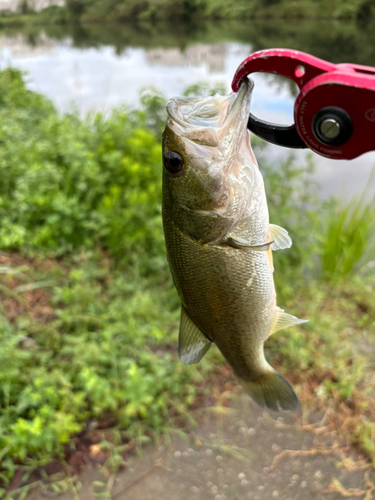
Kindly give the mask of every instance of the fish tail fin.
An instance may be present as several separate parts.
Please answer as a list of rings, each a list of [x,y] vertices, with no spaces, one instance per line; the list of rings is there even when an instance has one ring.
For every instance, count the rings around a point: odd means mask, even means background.
[[[276,371],[271,368],[272,371],[268,371],[260,375],[256,380],[252,381],[239,380],[241,384],[246,391],[259,406],[266,407],[273,411],[279,411],[281,409],[285,411],[293,411],[298,409],[300,404],[297,395],[289,383]]]

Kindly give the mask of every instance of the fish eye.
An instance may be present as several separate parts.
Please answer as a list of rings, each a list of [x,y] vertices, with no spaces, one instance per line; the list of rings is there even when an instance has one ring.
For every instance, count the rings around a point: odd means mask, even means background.
[[[167,151],[164,155],[164,165],[166,169],[169,173],[174,175],[179,174],[182,170],[184,165],[184,161],[182,157],[179,153],[172,151]]]

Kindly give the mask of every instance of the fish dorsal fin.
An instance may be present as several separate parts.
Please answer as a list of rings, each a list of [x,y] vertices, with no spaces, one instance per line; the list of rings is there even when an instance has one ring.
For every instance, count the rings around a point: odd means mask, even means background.
[[[274,322],[270,332],[270,335],[279,330],[299,324],[301,324],[306,322],[309,320],[303,320],[296,317],[288,314],[278,307],[276,309],[276,313]]]
[[[272,246],[272,250],[277,250],[281,249],[290,248],[292,244],[292,240],[289,236],[287,231],[279,226],[272,224],[269,225],[270,231],[270,236],[271,240],[273,240]]]
[[[231,237],[230,237],[225,241],[228,245],[238,249],[244,249],[256,251],[267,251],[274,242],[264,243],[266,244],[260,245],[255,245],[255,246],[248,243],[248,242],[241,238],[236,236],[235,238]]]
[[[198,363],[211,346],[211,342],[201,331],[189,317],[183,305],[181,308],[181,314],[179,336],[179,344],[178,348],[179,358],[181,362],[188,365]]]

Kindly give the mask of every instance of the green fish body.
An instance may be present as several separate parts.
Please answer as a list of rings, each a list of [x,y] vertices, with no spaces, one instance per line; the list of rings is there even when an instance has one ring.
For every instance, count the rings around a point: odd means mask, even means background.
[[[251,149],[247,124],[252,88],[252,84],[246,80],[237,94],[204,98],[175,98],[167,103],[168,121],[163,136],[163,223],[168,262],[182,304],[179,340],[179,357],[184,364],[198,363],[214,341],[243,386],[257,403],[272,410],[295,410],[298,406],[298,399],[290,385],[265,360],[263,343],[271,333],[285,327],[304,322],[285,313],[276,306],[276,295],[273,278],[272,250],[290,247],[291,241],[285,229],[269,224],[267,204],[262,177]]]

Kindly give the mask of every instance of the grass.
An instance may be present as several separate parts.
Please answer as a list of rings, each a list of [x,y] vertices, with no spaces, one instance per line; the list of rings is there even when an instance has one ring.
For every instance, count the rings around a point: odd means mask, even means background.
[[[327,227],[321,261],[323,275],[337,278],[353,271],[357,271],[362,267],[364,262],[375,259],[375,246],[374,242],[375,226],[374,214],[375,196],[370,200],[366,189],[362,195],[354,198],[345,206],[331,213],[327,222]],[[371,175],[369,182],[370,185],[375,175]]]
[[[190,410],[205,400],[213,402],[223,387],[212,388],[230,374],[215,348],[197,366],[187,367],[178,362],[176,351],[179,302],[168,271],[163,246],[160,209],[161,185],[159,132],[164,120],[162,95],[144,92],[142,110],[130,113],[121,108],[106,119],[99,114],[83,119],[74,114],[59,115],[47,99],[26,89],[20,72],[10,69],[0,73],[0,167],[2,175],[0,190],[1,229],[0,234],[0,335],[2,347],[0,354],[0,476],[3,498],[19,500],[33,484],[63,490],[75,491],[74,469],[67,477],[63,469],[84,441],[107,461],[108,483],[95,486],[102,495],[122,463],[124,454],[163,434],[180,422],[193,419]],[[312,177],[313,165],[297,166],[292,156],[281,166],[268,165],[259,142],[255,146],[265,179],[271,222],[287,228],[295,242],[291,250],[275,253],[275,275],[279,305],[290,313],[310,319],[306,326],[280,332],[267,341],[267,354],[272,364],[291,380],[308,410],[331,408],[330,423],[339,431],[341,439],[360,449],[368,464],[375,464],[374,436],[373,352],[375,337],[373,238],[374,205],[354,202],[347,207],[319,201]]]

